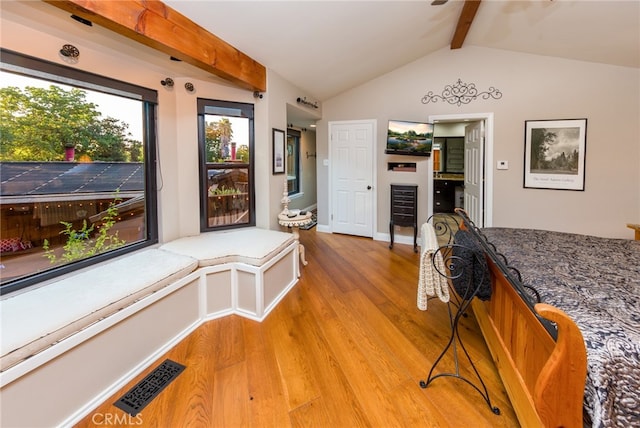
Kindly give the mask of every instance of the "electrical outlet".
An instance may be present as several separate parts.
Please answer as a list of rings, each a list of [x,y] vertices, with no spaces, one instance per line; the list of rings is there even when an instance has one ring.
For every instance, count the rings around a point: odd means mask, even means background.
[[[509,166],[508,165],[508,161],[506,160],[500,160],[496,162],[498,163],[497,164],[496,168],[499,170],[508,170]]]

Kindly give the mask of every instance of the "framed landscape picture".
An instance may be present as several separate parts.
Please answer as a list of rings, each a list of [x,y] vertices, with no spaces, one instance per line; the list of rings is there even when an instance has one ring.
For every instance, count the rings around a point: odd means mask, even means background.
[[[285,171],[285,131],[273,128],[273,157],[272,174],[283,174]]]
[[[585,167],[586,133],[587,119],[566,119],[564,120],[539,120],[525,121],[525,143],[524,188],[535,188],[584,191]]]

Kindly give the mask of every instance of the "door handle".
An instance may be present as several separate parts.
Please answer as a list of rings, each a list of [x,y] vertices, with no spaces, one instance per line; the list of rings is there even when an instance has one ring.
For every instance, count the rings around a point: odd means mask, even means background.
[[[369,185],[367,186],[367,190],[371,190],[372,187]]]

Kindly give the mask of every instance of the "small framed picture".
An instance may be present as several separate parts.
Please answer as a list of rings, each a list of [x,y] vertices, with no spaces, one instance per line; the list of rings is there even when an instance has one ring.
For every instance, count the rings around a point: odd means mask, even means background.
[[[273,128],[273,174],[283,174],[285,171],[285,131]]]
[[[525,121],[525,143],[524,188],[534,188],[584,191],[585,182],[585,163],[587,119],[567,119],[565,120],[537,120]]]

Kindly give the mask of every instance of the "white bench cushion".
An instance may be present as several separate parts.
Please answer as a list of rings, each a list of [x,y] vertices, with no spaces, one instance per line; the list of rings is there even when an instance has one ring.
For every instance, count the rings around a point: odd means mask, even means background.
[[[238,262],[260,267],[296,240],[291,233],[251,227],[245,228],[205,233],[195,236],[181,238],[162,245],[160,249],[188,256],[198,260],[201,267],[233,262]]]
[[[195,270],[198,262],[192,258],[156,249],[148,249],[111,261],[99,266],[30,291],[12,296],[0,301],[0,323],[2,327],[0,338],[0,371],[6,368],[105,317],[131,304],[142,297],[164,287]]]

